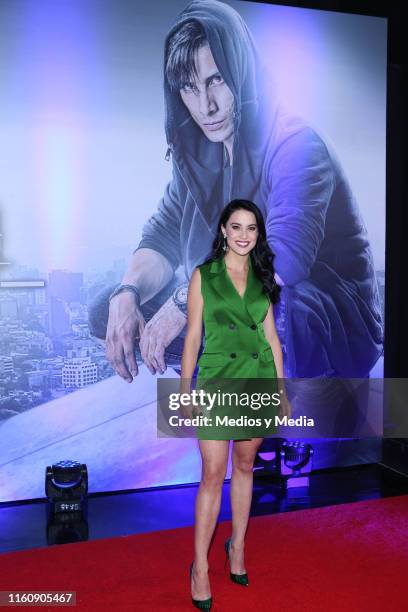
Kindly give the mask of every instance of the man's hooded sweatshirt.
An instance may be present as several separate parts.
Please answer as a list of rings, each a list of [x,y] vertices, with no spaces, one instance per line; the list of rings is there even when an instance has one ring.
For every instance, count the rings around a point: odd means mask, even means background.
[[[209,257],[221,212],[230,199],[239,198],[253,200],[263,213],[270,247],[275,255],[274,266],[283,283],[280,303],[274,306],[275,321],[284,350],[285,376],[304,377],[333,374],[346,377],[366,376],[382,352],[382,321],[377,283],[366,228],[342,168],[330,142],[300,119],[284,113],[274,100],[273,87],[246,24],[237,12],[229,6],[215,0],[194,0],[181,13],[166,38],[165,55],[170,35],[183,23],[193,19],[199,21],[204,29],[215,62],[235,101],[232,167],[226,170],[224,144],[209,141],[190,115],[178,92],[172,92],[164,77],[167,143],[172,156],[173,176],[166,188],[157,211],[145,224],[138,248],[147,247],[162,253],[175,269],[182,264],[189,280],[195,267]]]

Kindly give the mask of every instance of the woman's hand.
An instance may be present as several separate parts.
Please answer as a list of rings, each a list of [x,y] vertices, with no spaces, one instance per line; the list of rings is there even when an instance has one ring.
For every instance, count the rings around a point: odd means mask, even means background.
[[[202,415],[201,407],[194,404],[190,395],[188,403],[185,400],[187,394],[183,394],[185,399],[181,404],[179,409],[180,413],[183,418],[188,418],[190,419],[196,416]]]
[[[291,418],[292,414],[292,408],[285,392],[281,395],[278,413],[279,418],[285,417],[290,418]]]

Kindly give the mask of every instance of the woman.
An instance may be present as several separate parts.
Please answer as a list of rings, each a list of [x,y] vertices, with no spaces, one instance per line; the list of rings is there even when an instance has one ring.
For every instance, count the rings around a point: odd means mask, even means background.
[[[280,289],[274,278],[273,255],[267,242],[264,222],[260,210],[252,202],[245,200],[234,200],[225,207],[219,221],[211,258],[193,271],[188,290],[188,326],[181,363],[181,392],[191,392],[191,382],[201,344],[203,319],[205,324],[205,349],[199,360],[199,379],[214,378],[283,378],[282,350],[275,326],[272,304],[278,302]],[[208,550],[219,512],[222,488],[226,473],[230,439],[234,439],[232,450],[231,502],[232,510],[232,536],[225,543],[225,551],[230,564],[230,578],[240,585],[249,586],[244,559],[244,540],[248,522],[252,495],[254,458],[263,438],[250,436],[245,427],[237,437],[229,438],[227,428],[213,429],[211,439],[199,432],[199,446],[202,459],[202,476],[196,500],[195,557],[190,569],[192,602],[198,609],[210,609],[212,604],[208,574]],[[279,414],[290,416],[290,407],[286,400],[279,407]]]

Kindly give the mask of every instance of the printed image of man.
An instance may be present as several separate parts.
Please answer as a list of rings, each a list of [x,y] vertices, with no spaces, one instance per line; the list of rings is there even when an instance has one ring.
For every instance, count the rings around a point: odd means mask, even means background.
[[[178,367],[186,328],[186,287],[192,271],[209,256],[220,211],[231,199],[242,198],[254,201],[264,214],[270,246],[275,254],[276,281],[282,286],[281,302],[275,306],[275,319],[284,354],[285,375],[296,377],[333,376],[354,377],[367,376],[382,352],[382,325],[379,296],[367,230],[342,167],[329,140],[301,119],[286,113],[274,101],[269,79],[252,36],[240,15],[231,7],[215,0],[194,0],[181,13],[166,37],[164,51],[165,128],[168,147],[166,158],[172,162],[172,178],[166,187],[157,211],[144,225],[141,238],[119,287],[107,287],[97,295],[89,309],[90,332],[94,337],[105,341],[107,357],[117,373],[130,382],[138,373],[138,365],[143,361],[152,373],[163,373],[167,365]]]

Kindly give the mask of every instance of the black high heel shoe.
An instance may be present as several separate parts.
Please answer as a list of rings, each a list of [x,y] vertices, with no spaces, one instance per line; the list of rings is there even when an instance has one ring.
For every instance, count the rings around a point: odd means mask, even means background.
[[[194,599],[192,596],[192,602],[195,607],[202,610],[210,610],[212,606],[212,597],[208,598],[209,599],[202,600]],[[191,580],[192,574],[194,561],[192,561],[190,567],[190,582]]]
[[[230,571],[230,577],[232,581],[243,586],[248,586],[249,584],[248,579],[248,575],[247,573],[241,574],[235,574]],[[224,547],[226,554],[226,558],[224,566],[224,569],[228,561],[230,561],[229,556],[230,549],[231,545],[231,538],[230,538],[225,541]]]

